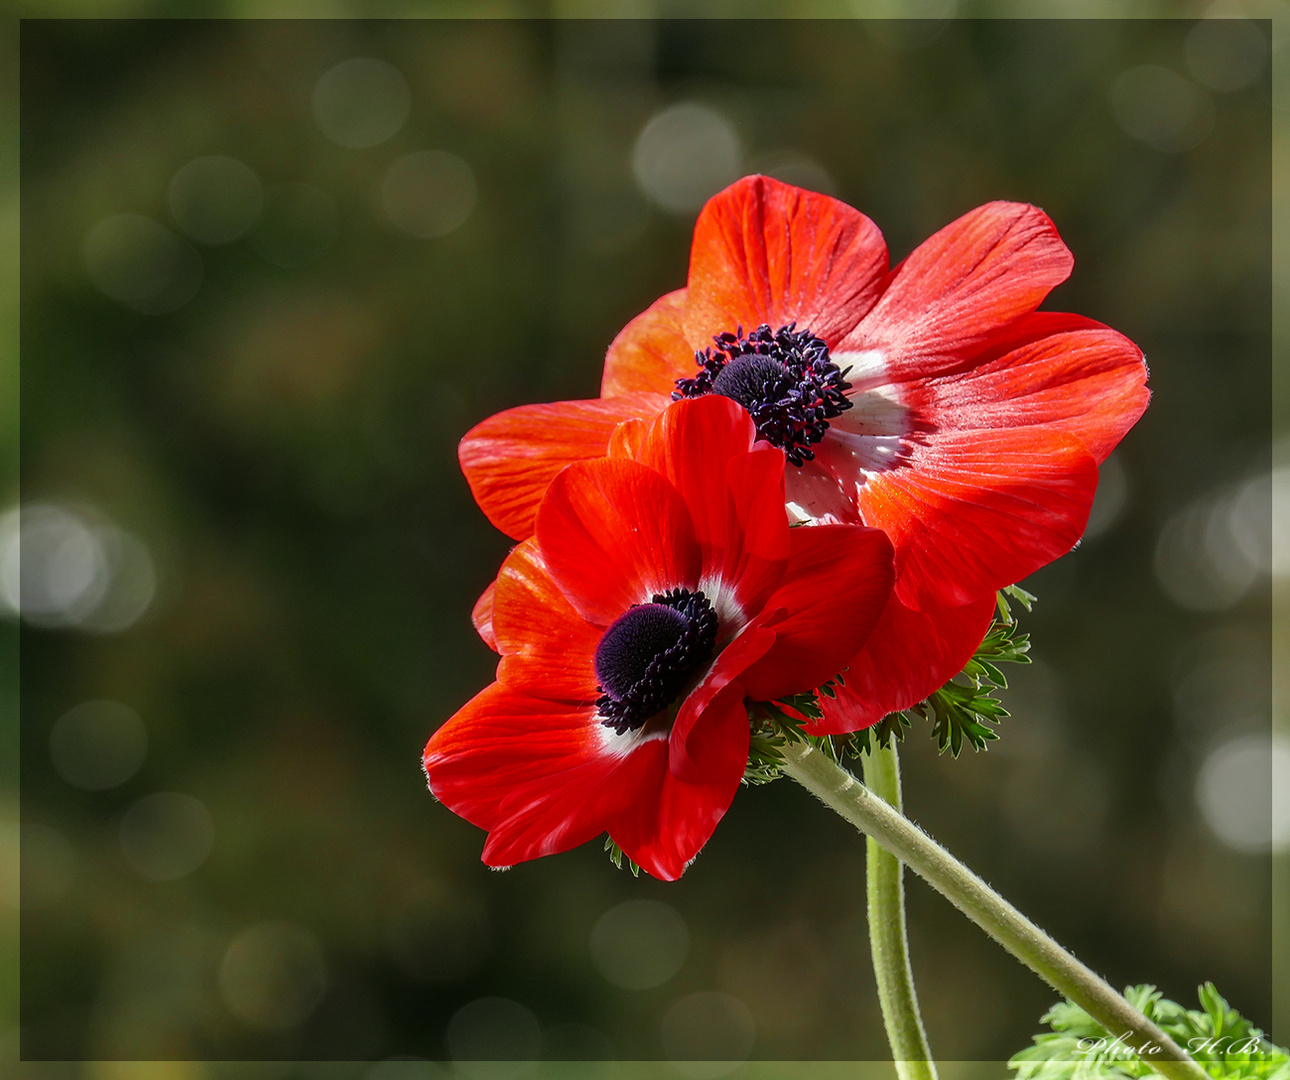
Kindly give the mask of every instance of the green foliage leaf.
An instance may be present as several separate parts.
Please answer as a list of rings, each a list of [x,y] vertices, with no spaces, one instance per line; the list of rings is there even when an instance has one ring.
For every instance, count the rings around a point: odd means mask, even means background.
[[[1168,1034],[1217,1080],[1290,1080],[1290,1052],[1265,1040],[1262,1032],[1230,1007],[1210,982],[1197,990],[1201,1010],[1189,1010],[1163,997],[1155,987],[1146,985],[1127,988],[1125,998]],[[1120,1080],[1151,1076],[1154,1071],[1133,1052],[1130,1039],[1114,1037],[1079,1007],[1066,1001],[1053,1007],[1042,1019],[1052,1030],[1035,1036],[1033,1045],[1013,1056],[1008,1065],[1017,1072],[1017,1080]]]

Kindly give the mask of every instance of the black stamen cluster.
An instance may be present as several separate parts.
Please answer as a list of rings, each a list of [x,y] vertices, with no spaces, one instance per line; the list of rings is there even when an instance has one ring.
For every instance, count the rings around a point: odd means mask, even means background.
[[[796,331],[794,322],[773,332],[765,323],[745,337],[741,326],[736,333],[725,332],[714,337],[714,345],[694,355],[700,370],[695,377],[677,379],[673,400],[715,393],[731,398],[747,409],[755,423],[759,437],[784,450],[787,460],[798,466],[815,457],[809,446],[825,437],[829,421],[853,405],[844,395],[850,387],[838,366],[831,361],[826,343],[806,330]]]
[[[712,658],[719,618],[702,592],[680,588],[654,595],[650,604],[633,605],[605,631],[594,656],[594,666],[602,695],[596,702],[603,723],[618,734],[637,729],[672,703],[695,672]]]

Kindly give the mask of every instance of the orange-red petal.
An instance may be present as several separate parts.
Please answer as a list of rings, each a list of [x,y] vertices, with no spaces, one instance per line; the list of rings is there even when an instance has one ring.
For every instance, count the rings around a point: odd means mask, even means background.
[[[603,456],[615,426],[631,417],[653,418],[671,399],[665,395],[632,394],[619,397],[521,406],[491,416],[465,434],[459,446],[459,461],[476,502],[494,525],[517,541],[527,538],[532,532],[537,506],[550,481],[572,462]]]
[[[1007,341],[995,345],[996,356],[968,369],[928,380],[928,410],[938,424],[957,429],[1012,427],[1046,427],[1076,435],[1101,463],[1145,411],[1151,393],[1146,389],[1147,369],[1140,349],[1125,336],[1101,324],[1074,315],[1036,312],[1018,321]]]
[[[601,385],[602,398],[639,392],[671,394],[678,378],[692,376],[697,369],[694,350],[686,339],[682,322],[686,304],[686,289],[681,289],[665,295],[629,323],[616,337],[607,351]]]
[[[1026,204],[993,202],[970,211],[926,240],[899,266],[885,292],[858,326],[836,347],[839,352],[876,350],[882,356],[888,382],[928,375],[948,368],[981,351],[1011,322],[1033,311],[1052,288],[1067,278],[1074,262],[1051,220],[1040,209]]]
[[[853,330],[875,303],[887,278],[888,254],[879,229],[867,217],[843,202],[762,176],[750,176],[735,183],[709,200],[697,218],[692,246],[684,327],[690,346],[697,351],[709,346],[713,335],[742,326],[746,332],[764,323],[774,329],[794,322],[833,345]]]
[[[973,602],[1025,577],[1070,550],[1084,532],[1097,480],[1097,463],[1077,437],[1039,428],[944,432],[914,448],[908,466],[869,476],[859,492],[859,506],[865,523],[882,528],[892,540],[896,555],[896,593],[905,605],[921,610]]]

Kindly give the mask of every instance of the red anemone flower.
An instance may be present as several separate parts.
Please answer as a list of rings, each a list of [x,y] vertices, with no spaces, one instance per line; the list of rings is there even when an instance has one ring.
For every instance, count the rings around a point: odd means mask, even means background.
[[[872,630],[892,590],[891,544],[880,530],[846,524],[791,530],[784,511],[784,454],[758,441],[749,415],[728,399],[712,397],[670,406],[650,424],[639,421],[618,430],[607,457],[570,466],[554,479],[537,509],[535,534],[512,551],[497,578],[491,625],[500,657],[496,680],[445,723],[430,739],[423,759],[431,791],[450,809],[489,832],[482,859],[491,866],[503,866],[572,848],[607,831],[629,857],[655,877],[675,880],[707,840],[734,797],[747,763],[750,733],[744,699],[769,700],[810,690],[838,673]]]
[[[856,522],[883,528],[895,547],[896,585],[880,625],[846,671],[846,686],[817,732],[856,730],[923,699],[961,669],[989,627],[995,590],[1018,581],[1071,549],[1084,531],[1100,464],[1139,417],[1147,405],[1146,370],[1140,349],[1115,330],[1080,316],[1035,310],[1070,271],[1073,259],[1046,215],[1034,206],[996,201],[971,211],[930,238],[892,270],[880,231],[867,217],[837,200],[754,175],[710,199],[696,223],[687,287],[664,296],[626,327],[607,351],[601,399],[519,407],[485,420],[462,439],[460,460],[476,499],[494,524],[518,540],[531,534],[537,501],[552,476],[571,461],[603,454],[616,424],[630,417],[651,417],[672,398],[717,395],[739,401],[754,416],[759,436],[785,451],[787,508],[795,518],[815,522]],[[486,640],[489,596],[486,592],[475,615]]]

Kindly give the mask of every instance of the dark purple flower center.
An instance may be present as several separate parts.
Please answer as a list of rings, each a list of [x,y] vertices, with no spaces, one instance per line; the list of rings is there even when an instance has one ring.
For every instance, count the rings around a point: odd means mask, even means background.
[[[798,467],[815,456],[810,446],[823,438],[829,427],[828,421],[852,406],[844,392],[850,388],[838,366],[831,361],[826,343],[807,330],[797,331],[795,322],[772,332],[766,323],[745,337],[741,326],[736,333],[725,332],[712,338],[715,344],[694,356],[700,369],[695,377],[677,379],[673,400],[715,393],[735,400],[749,412],[756,425],[758,437],[784,450],[787,459]]]
[[[634,605],[607,628],[594,654],[594,668],[602,695],[596,703],[603,723],[619,734],[636,729],[673,702],[693,675],[712,657],[718,625],[718,617],[703,592],[675,589],[653,596],[651,603]]]

